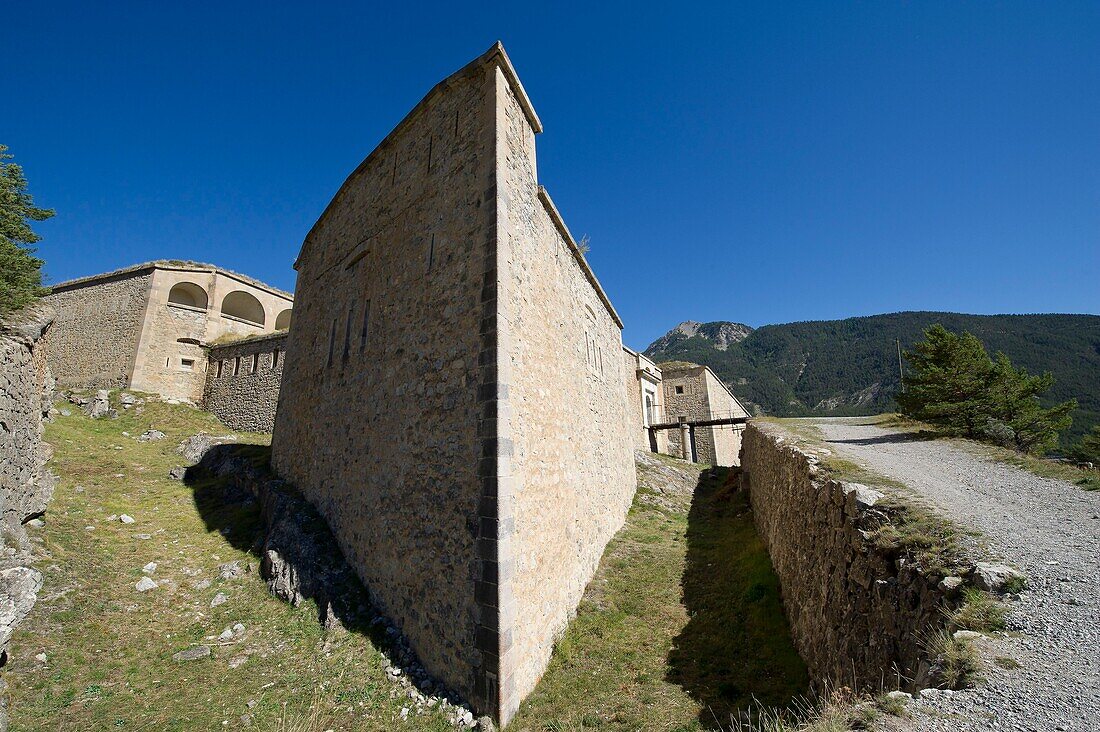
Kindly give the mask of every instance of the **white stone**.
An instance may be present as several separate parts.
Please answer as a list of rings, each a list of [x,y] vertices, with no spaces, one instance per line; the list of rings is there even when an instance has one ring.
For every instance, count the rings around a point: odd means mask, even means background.
[[[135,589],[140,592],[144,592],[152,590],[158,586],[157,583],[148,577],[143,577],[135,584]]]
[[[148,562],[142,569],[143,573],[151,575],[155,572],[158,566],[156,562]]]
[[[120,521],[125,524],[131,524],[135,523],[135,519],[133,517],[126,514],[122,514],[119,518]]]

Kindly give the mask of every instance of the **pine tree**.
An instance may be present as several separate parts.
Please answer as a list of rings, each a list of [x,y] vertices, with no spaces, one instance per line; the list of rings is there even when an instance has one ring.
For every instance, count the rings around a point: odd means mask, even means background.
[[[1070,414],[1078,405],[1072,400],[1047,408],[1042,407],[1039,397],[1053,386],[1054,378],[1049,372],[1033,377],[1025,369],[1015,367],[1002,352],[991,359],[980,340],[968,332],[958,336],[938,324],[925,330],[925,339],[905,354],[912,371],[903,380],[904,390],[895,398],[903,414],[937,425],[948,433],[992,442],[1024,452],[1045,452],[1056,445],[1059,433],[1071,424]]]
[[[1049,372],[1033,377],[1024,369],[1014,367],[1004,353],[998,353],[989,372],[984,408],[987,413],[985,430],[986,438],[1022,452],[1045,452],[1057,444],[1059,432],[1069,427],[1072,420],[1070,414],[1077,406],[1076,400],[1070,400],[1046,409],[1041,406],[1039,396],[1049,390],[1055,380]]]
[[[1082,462],[1090,462],[1096,464],[1100,464],[1100,425],[1096,426],[1087,434],[1072,448],[1071,453],[1072,457]]]
[[[960,336],[949,331],[941,325],[936,324],[925,330],[925,340],[918,343],[905,355],[911,366],[911,371],[903,379],[903,390],[896,398],[900,411],[910,417],[938,425],[949,433],[978,438],[986,424],[981,402],[987,386],[986,376],[993,365],[982,343],[968,332]]]
[[[31,246],[41,239],[30,227],[30,221],[43,221],[55,215],[52,210],[38,208],[34,206],[32,197],[26,192],[27,184],[21,166],[6,161],[13,158],[7,151],[7,146],[0,144],[0,315],[23,307],[45,292],[41,283],[41,272],[42,260],[33,256],[34,250]]]

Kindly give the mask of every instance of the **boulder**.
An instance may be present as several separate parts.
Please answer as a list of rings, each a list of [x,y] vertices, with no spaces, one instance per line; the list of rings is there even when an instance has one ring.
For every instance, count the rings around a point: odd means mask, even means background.
[[[157,441],[165,438],[167,434],[155,429],[149,429],[142,433],[137,439],[140,442]]]
[[[203,433],[192,436],[182,441],[177,450],[187,461],[189,465],[197,464],[213,446],[234,443],[238,440],[235,435],[215,436]]]
[[[1014,568],[1007,565],[978,562],[972,570],[972,579],[974,584],[978,589],[990,592],[1002,592],[1008,583],[1025,579],[1024,575]]]
[[[95,398],[85,407],[86,414],[93,419],[100,419],[108,416],[111,410],[109,400],[109,391],[104,389],[97,391]]]
[[[14,567],[0,571],[0,655],[4,651],[15,627],[24,619],[36,602],[37,595],[42,585],[42,576],[38,571],[28,567]]]

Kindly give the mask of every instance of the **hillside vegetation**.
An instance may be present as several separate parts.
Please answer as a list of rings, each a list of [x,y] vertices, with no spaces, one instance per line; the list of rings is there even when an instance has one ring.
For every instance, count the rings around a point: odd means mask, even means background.
[[[720,322],[673,329],[644,352],[657,361],[686,360],[710,366],[751,409],[778,416],[858,416],[894,410],[893,397],[899,386],[896,339],[900,339],[902,349],[911,349],[930,325],[938,323],[955,332],[967,331],[978,337],[991,353],[1004,352],[1015,365],[1035,374],[1051,371],[1056,381],[1043,398],[1045,407],[1074,398],[1079,402],[1070,428],[1062,435],[1062,445],[1074,444],[1100,420],[1100,315],[1007,315],[987,316],[930,312],[908,312],[831,321],[812,321],[762,327],[755,330],[735,324]],[[740,341],[716,340],[707,334],[750,330]]]

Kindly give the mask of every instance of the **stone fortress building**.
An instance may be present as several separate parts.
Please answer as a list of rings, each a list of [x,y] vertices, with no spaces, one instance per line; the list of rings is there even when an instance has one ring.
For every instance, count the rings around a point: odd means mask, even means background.
[[[289,328],[294,296],[258,281],[211,265],[180,261],[154,261],[106,273],[55,284],[45,300],[57,311],[57,318],[47,335],[50,365],[60,387],[126,388],[157,393],[166,398],[201,402],[207,379],[208,356],[204,347],[220,339],[261,335]]]
[[[59,313],[50,353],[62,387],[125,387],[198,402],[236,430],[272,431],[272,465],[324,515],[345,556],[382,610],[402,629],[428,671],[468,699],[477,710],[505,724],[540,678],[608,543],[624,521],[636,488],[634,450],[668,453],[701,462],[736,464],[745,410],[709,368],[692,365],[661,366],[622,344],[622,322],[537,175],[535,137],[543,127],[502,46],[498,43],[433,89],[349,176],[306,237],[296,263],[297,291],[292,295],[217,267],[183,262],[155,262],[59,284],[47,299]]]

